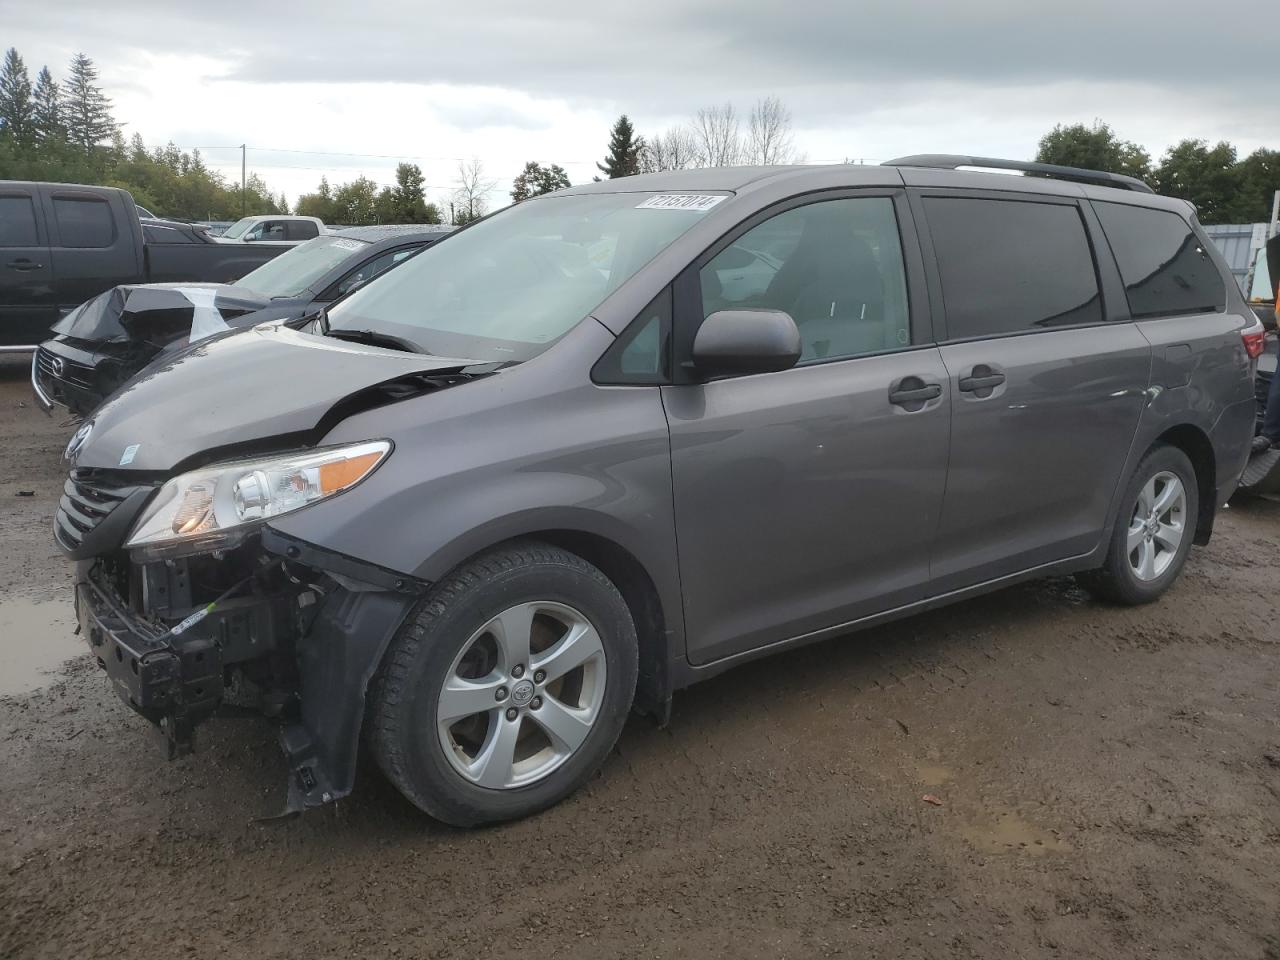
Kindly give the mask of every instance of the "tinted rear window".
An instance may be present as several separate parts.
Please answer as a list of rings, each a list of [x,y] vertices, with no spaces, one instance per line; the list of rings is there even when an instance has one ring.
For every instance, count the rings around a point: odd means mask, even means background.
[[[23,195],[0,196],[0,246],[9,247],[31,246],[38,245],[38,236],[33,204],[29,196]]]
[[[61,246],[87,248],[111,246],[114,240],[114,224],[108,203],[99,199],[55,197],[53,202]]]
[[[287,235],[289,240],[302,240],[311,239],[316,237],[320,234],[317,227],[313,222],[307,221],[291,221],[287,223]]]
[[[1225,284],[1216,266],[1187,222],[1176,214],[1166,211],[1107,202],[1095,202],[1094,206],[1114,254],[1124,283],[1131,312],[1136,318],[1216,311],[1225,308]]]
[[[1075,205],[969,198],[927,197],[924,202],[943,289],[949,339],[1002,335],[1026,331],[1101,322],[1103,313],[1093,256],[1080,214]]]

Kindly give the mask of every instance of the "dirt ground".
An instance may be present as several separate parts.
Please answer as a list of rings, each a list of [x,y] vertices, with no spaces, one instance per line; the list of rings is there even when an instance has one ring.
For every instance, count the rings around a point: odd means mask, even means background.
[[[1194,551],[1183,579],[1159,605],[1134,611],[1101,606],[1062,579],[1019,587],[916,619],[757,662],[678,695],[669,728],[635,718],[597,779],[570,801],[530,821],[468,833],[423,818],[371,769],[363,769],[354,795],[332,808],[273,825],[253,821],[281,807],[284,767],[265,721],[213,721],[196,756],[167,764],[144,724],[119,702],[83,655],[27,693],[0,700],[0,957],[540,957],[1139,957],[1280,958],[1280,502],[1252,502],[1225,511],[1211,547]],[[30,405],[21,362],[0,361],[0,616],[36,626],[0,632],[0,649],[68,642],[69,575],[49,536],[69,428]]]

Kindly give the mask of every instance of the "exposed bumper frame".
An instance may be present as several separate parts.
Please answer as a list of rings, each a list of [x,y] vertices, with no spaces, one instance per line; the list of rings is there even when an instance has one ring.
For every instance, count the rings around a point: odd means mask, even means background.
[[[233,621],[241,638],[257,624],[267,631],[286,621],[287,644],[275,650],[292,656],[296,672],[293,705],[281,723],[279,739],[289,767],[287,801],[282,815],[297,813],[346,796],[354,786],[359,739],[369,685],[393,637],[429,584],[263,529],[262,552],[294,566],[310,568],[319,581],[324,570],[337,578],[301,620],[279,616],[280,595],[266,594],[227,602],[228,612],[220,616],[220,607],[178,635],[132,614],[109,587],[94,581],[92,559],[77,564],[76,605],[78,622],[93,655],[124,703],[162,729],[170,759],[192,751],[194,726],[218,711],[222,701],[226,669],[246,659],[225,643]]]

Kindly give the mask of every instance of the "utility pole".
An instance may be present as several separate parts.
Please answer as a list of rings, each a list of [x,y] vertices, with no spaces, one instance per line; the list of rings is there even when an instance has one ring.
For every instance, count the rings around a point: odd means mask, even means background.
[[[247,202],[247,149],[245,144],[241,144],[242,156],[242,217],[246,216]]]
[[[1272,209],[1269,227],[1269,236],[1276,236],[1280,231],[1280,189],[1274,192]]]

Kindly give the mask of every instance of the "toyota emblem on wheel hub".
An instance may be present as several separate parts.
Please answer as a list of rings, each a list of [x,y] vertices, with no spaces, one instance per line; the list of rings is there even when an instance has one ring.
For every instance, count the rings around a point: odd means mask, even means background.
[[[528,680],[524,680],[517,683],[512,687],[511,696],[512,702],[517,706],[523,707],[528,704],[532,700],[534,693],[534,686],[532,682]]]

